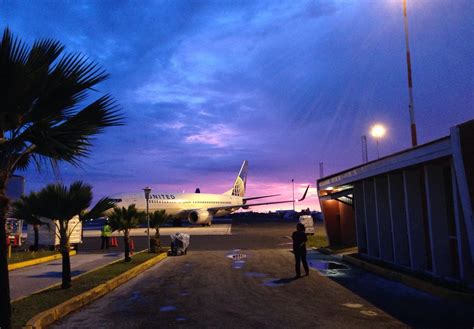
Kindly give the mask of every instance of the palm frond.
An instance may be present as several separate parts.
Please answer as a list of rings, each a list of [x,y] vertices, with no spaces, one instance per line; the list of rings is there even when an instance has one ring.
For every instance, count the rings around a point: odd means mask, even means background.
[[[90,211],[85,211],[81,214],[80,215],[80,220],[93,219],[103,216],[106,211],[113,208],[117,202],[110,199],[108,197],[104,197],[98,201]]]
[[[130,229],[135,228],[145,215],[145,213],[137,210],[134,203],[126,208],[124,207],[114,207],[113,212],[109,216],[109,224],[114,231],[125,231]]]
[[[62,184],[50,184],[37,193],[41,203],[41,216],[61,221],[68,221],[75,216],[81,213],[90,206],[92,198],[92,187],[89,185],[79,181],[73,183],[68,187]]]
[[[12,204],[11,215],[16,218],[24,220],[29,224],[36,225],[41,225],[42,223],[39,218],[40,217],[38,214],[40,207],[38,196],[34,191],[27,196],[23,196]]]
[[[50,39],[36,40],[31,49],[18,38],[13,37],[9,29],[5,29],[0,46],[0,128],[5,134],[0,147],[0,155],[4,160],[0,169],[11,171],[26,168],[32,160],[40,169],[39,163],[50,158],[53,165],[58,161],[67,161],[79,167],[81,159],[89,154],[93,137],[108,127],[121,125],[123,119],[116,104],[110,95],[104,95],[89,103],[84,103],[96,85],[108,78],[108,74],[97,64],[82,54],[70,53],[63,55],[64,47],[60,42]],[[22,154],[26,149],[27,153],[22,161],[11,161],[18,154]],[[11,168],[5,168],[4,164],[15,163]]]

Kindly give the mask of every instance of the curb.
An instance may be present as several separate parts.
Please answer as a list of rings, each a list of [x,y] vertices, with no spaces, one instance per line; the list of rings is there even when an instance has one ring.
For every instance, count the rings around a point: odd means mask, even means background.
[[[18,269],[35,265],[55,260],[60,259],[62,257],[60,253],[59,254],[55,254],[50,256],[43,257],[27,261],[10,264],[8,266],[8,271],[10,271]],[[74,250],[69,252],[70,256],[74,256],[78,253]]]
[[[444,298],[455,298],[470,302],[474,302],[474,294],[460,292],[439,286],[437,286],[431,283],[399,272],[384,268],[348,255],[343,255],[342,257],[344,261],[368,271],[384,277],[394,281],[400,282],[406,285],[419,290],[424,291],[436,296]]]
[[[167,257],[167,252],[165,252],[145,262],[94,288],[70,299],[54,307],[40,313],[35,316],[27,322],[23,329],[38,329],[43,328],[66,316],[70,313],[78,309],[105,295],[114,289],[130,280]]]

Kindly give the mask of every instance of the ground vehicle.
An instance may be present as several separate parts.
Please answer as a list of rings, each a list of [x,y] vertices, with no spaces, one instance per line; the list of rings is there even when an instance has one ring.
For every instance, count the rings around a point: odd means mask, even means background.
[[[50,249],[57,249],[60,243],[59,234],[59,225],[58,221],[53,220],[45,218],[41,218],[41,220],[44,224],[39,226],[39,245],[48,247]],[[78,245],[82,243],[82,223],[77,215],[68,221],[68,231],[70,235],[69,242],[72,248],[78,250]],[[32,225],[28,225],[27,243],[30,245],[34,245],[34,233]]]
[[[22,232],[23,220],[21,220],[13,218],[8,218],[6,221],[6,228],[7,236],[11,245],[17,247],[22,245]]]
[[[314,230],[314,224],[313,219],[311,215],[301,215],[299,218],[299,223],[303,224],[305,227],[305,233],[308,234],[314,235],[315,231]]]

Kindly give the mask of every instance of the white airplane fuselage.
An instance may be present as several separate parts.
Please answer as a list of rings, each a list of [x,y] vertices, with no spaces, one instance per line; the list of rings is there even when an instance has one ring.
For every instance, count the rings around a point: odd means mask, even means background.
[[[148,202],[149,212],[151,213],[160,210],[165,210],[165,213],[179,219],[189,219],[191,223],[200,224],[207,224],[211,222],[213,217],[218,217],[225,216],[239,209],[243,202],[243,198],[238,196],[219,194],[193,193],[164,193],[159,192],[155,193],[151,193]],[[140,194],[125,194],[112,196],[117,201],[116,205],[119,207],[127,207],[132,204],[135,204],[136,208],[141,211],[146,211],[146,200],[143,192]],[[210,213],[208,209],[223,207],[215,210]]]

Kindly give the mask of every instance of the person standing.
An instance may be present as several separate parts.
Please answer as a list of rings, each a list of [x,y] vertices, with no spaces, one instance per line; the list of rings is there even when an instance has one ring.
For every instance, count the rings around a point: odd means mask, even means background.
[[[112,231],[111,227],[109,225],[107,220],[101,231],[101,249],[104,249],[104,245],[106,249],[109,249],[109,242]]]
[[[301,277],[300,263],[302,262],[307,277],[309,274],[309,270],[306,257],[306,244],[307,238],[304,225],[301,223],[296,224],[296,231],[292,233],[293,245],[293,250],[295,258],[295,267],[296,277]]]

